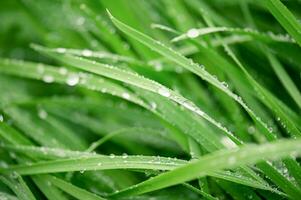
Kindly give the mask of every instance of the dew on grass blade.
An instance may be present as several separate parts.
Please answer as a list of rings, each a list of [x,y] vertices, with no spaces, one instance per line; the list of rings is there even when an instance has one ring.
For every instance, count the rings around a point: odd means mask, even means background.
[[[199,34],[198,30],[193,28],[193,29],[188,30],[187,33],[187,37],[191,38],[195,38],[199,36]]]
[[[159,94],[165,97],[170,97],[171,94],[170,93],[167,89],[163,88],[159,88],[158,91]]]
[[[69,75],[68,76],[66,81],[67,85],[72,86],[74,86],[78,84],[79,82],[79,75],[75,73],[73,73]]]
[[[86,57],[89,57],[93,55],[93,52],[90,50],[86,49],[82,51],[82,55]]]
[[[40,109],[39,108],[38,113],[39,118],[44,119],[46,119],[48,115],[48,114],[44,109]]]
[[[50,83],[54,82],[54,77],[51,75],[44,75],[42,78],[42,80],[46,83]]]

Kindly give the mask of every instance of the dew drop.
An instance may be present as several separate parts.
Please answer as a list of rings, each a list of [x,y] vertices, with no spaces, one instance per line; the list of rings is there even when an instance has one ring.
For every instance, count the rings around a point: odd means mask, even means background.
[[[49,83],[55,82],[54,81],[54,77],[50,75],[44,75],[46,76],[42,76],[44,77],[42,78],[44,82]]]
[[[160,62],[156,62],[154,65],[156,71],[161,71],[162,69],[162,64]]]
[[[115,158],[115,155],[114,154],[110,154],[109,158],[110,157],[111,158]]]
[[[74,86],[78,84],[79,80],[79,76],[76,74],[70,74],[67,79],[66,83],[68,84],[66,85],[73,86]]]
[[[0,114],[0,122],[3,122],[4,120],[4,118],[2,114]]]
[[[122,97],[126,99],[130,99],[130,94],[126,93],[122,93]]]
[[[58,48],[55,50],[59,53],[65,53],[66,51],[66,49],[64,48]]]
[[[222,137],[221,139],[221,143],[227,148],[229,149],[234,148],[237,146],[230,138],[226,137]]]
[[[273,132],[273,128],[271,127],[269,127],[268,130],[271,134]]]
[[[254,134],[256,130],[254,126],[249,126],[247,130],[249,134]]]
[[[195,38],[199,36],[199,34],[198,30],[193,28],[193,29],[188,30],[187,35],[187,37],[191,38]]]
[[[92,56],[93,52],[90,50],[86,49],[82,51],[82,55],[86,57],[88,57]]]
[[[66,68],[62,67],[59,68],[59,73],[62,75],[66,75],[68,71],[67,70]]]
[[[125,153],[123,155],[122,153],[122,158],[125,159],[129,156]]]
[[[228,84],[226,82],[222,82],[223,87],[228,88]]]
[[[46,119],[48,115],[48,114],[45,110],[41,109],[40,110],[39,108],[38,113],[39,118],[44,119]]]
[[[84,24],[85,22],[85,18],[83,17],[79,17],[76,21],[76,25],[80,26]]]
[[[154,102],[152,102],[150,103],[151,109],[155,110],[157,108],[157,104]]]
[[[169,97],[171,95],[169,91],[167,89],[163,88],[159,88],[158,91],[159,94],[165,97]]]

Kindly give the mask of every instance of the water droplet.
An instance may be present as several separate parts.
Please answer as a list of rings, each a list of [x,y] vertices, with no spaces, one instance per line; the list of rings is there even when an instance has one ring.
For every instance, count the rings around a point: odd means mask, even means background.
[[[65,53],[66,51],[66,49],[64,48],[58,48],[55,50],[59,53]]]
[[[159,94],[165,97],[169,97],[171,95],[169,91],[167,89],[163,88],[159,88],[158,91]]]
[[[268,130],[271,134],[273,132],[273,128],[271,127],[269,127]]]
[[[254,126],[249,126],[247,130],[249,134],[254,134],[256,130]]]
[[[62,67],[59,68],[59,73],[62,75],[66,75],[68,71],[66,68]]]
[[[54,77],[50,75],[44,75],[46,76],[42,76],[44,77],[42,78],[44,82],[49,83],[55,82],[54,81]]]
[[[103,164],[100,162],[96,164],[98,165],[96,166],[101,166]]]
[[[229,149],[234,148],[237,146],[231,139],[225,136],[226,137],[222,137],[221,140],[221,142],[225,147]]]
[[[76,74],[70,74],[67,79],[66,83],[68,84],[66,85],[73,86],[74,86],[78,84],[79,80],[79,76]]]
[[[129,156],[125,153],[123,153],[122,156],[123,159],[125,159]]]
[[[226,82],[222,82],[223,87],[228,88],[228,84]]]
[[[76,25],[80,26],[84,24],[85,22],[85,18],[83,17],[79,17],[76,21]]]
[[[157,108],[157,104],[154,102],[152,102],[150,103],[151,109],[155,110]]]
[[[93,55],[93,52],[90,50],[86,49],[82,51],[82,55],[86,57],[89,57]]]
[[[39,109],[38,112],[38,116],[42,119],[46,119],[48,115],[48,114],[45,110],[41,109]]]
[[[109,158],[110,157],[111,158],[115,158],[115,155],[114,154],[110,154]]]
[[[156,71],[161,71],[162,69],[162,64],[159,62],[155,62],[154,65]]]
[[[191,38],[195,38],[199,36],[199,34],[198,30],[193,28],[193,29],[188,30],[187,35],[187,37]]]
[[[130,94],[126,93],[122,93],[122,97],[126,99],[129,99],[130,98]]]
[[[2,114],[0,114],[0,122],[3,122],[4,120],[4,118]]]

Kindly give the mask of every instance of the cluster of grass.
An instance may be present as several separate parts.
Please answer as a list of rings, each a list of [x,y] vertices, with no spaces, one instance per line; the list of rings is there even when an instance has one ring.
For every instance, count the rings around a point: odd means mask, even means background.
[[[301,14],[301,2],[297,0],[284,1],[276,0],[52,0],[45,1],[25,0],[1,0],[0,8],[0,199],[14,200],[19,199],[26,200],[45,199],[56,200],[77,199],[86,200],[115,199],[210,199],[260,200],[265,199],[301,199],[301,168],[300,164],[301,146],[301,72]]]

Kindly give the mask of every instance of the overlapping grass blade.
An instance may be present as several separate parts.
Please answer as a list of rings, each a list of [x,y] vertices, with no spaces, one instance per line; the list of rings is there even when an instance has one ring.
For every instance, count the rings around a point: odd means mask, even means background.
[[[177,169],[162,174],[158,176],[114,194],[113,196],[117,197],[132,195],[136,195],[141,194],[177,184],[183,182],[191,180],[205,175],[213,170],[223,169],[228,168],[233,168],[238,166],[242,164],[253,164],[260,161],[264,159],[279,159],[284,157],[289,156],[293,153],[301,154],[300,139],[297,140],[279,141],[273,143],[261,145],[256,145],[245,147],[238,149],[223,151],[214,153],[205,156],[197,161],[191,163]]]

